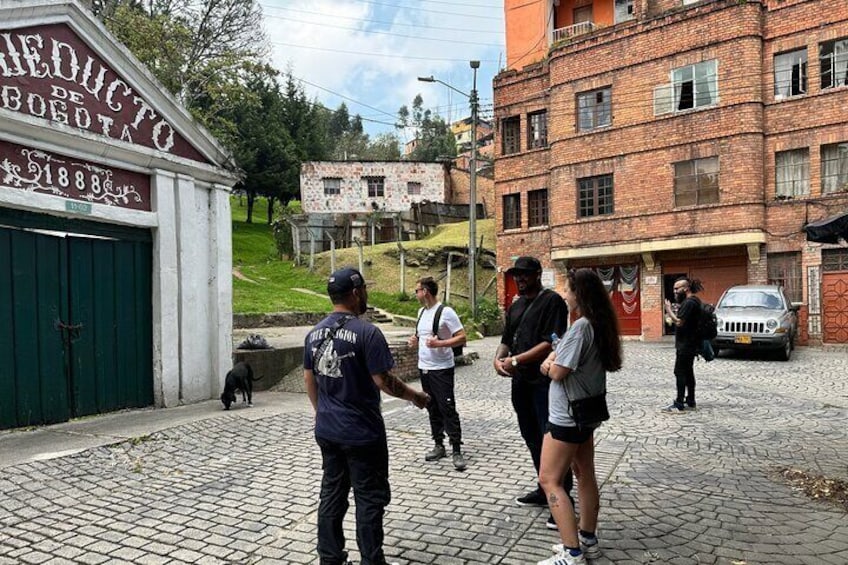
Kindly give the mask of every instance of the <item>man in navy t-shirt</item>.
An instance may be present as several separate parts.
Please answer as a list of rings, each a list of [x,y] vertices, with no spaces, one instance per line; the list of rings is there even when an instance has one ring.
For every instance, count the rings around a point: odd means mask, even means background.
[[[348,562],[342,523],[348,507],[348,493],[352,485],[357,509],[356,514],[357,541],[363,565],[386,565],[383,549],[383,516],[390,499],[386,432],[380,409],[380,391],[412,402],[419,408],[427,407],[429,395],[416,391],[389,373],[395,363],[382,332],[375,325],[357,318],[367,310],[367,287],[360,272],[350,267],[333,273],[328,280],[328,293],[333,303],[333,312],[316,325],[306,338],[304,352],[304,380],[307,393],[316,412],[315,435],[323,457],[323,473],[318,514],[318,537],[317,548],[321,565],[341,565]]]

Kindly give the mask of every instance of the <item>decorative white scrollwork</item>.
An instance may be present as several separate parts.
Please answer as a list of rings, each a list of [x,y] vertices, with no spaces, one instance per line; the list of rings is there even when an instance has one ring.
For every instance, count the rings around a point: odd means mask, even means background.
[[[22,170],[22,166],[12,163],[8,158],[0,162],[0,177],[4,185],[20,188],[28,192],[40,192],[114,206],[142,202],[142,197],[133,185],[129,184],[115,186],[113,180],[113,172],[109,169],[86,163],[70,162],[59,159],[43,151],[30,149],[21,149],[21,155],[26,158],[26,174]]]

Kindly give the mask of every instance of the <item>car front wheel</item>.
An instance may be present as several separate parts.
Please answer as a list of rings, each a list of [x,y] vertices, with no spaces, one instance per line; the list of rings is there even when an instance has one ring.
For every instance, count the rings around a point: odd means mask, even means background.
[[[789,361],[792,353],[793,346],[791,336],[784,345],[779,351],[779,359],[782,361]]]

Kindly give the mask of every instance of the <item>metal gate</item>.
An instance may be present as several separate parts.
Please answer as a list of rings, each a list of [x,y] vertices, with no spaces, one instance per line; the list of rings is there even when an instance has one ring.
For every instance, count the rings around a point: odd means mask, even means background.
[[[0,209],[0,360],[0,429],[60,422],[71,418],[126,408],[147,406],[153,403],[152,367],[151,246],[149,232]]]

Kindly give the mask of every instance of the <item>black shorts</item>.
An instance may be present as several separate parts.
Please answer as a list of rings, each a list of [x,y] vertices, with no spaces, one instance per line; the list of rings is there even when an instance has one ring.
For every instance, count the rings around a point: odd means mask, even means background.
[[[551,433],[551,436],[555,439],[562,442],[574,444],[581,444],[591,438],[595,428],[585,427],[583,428],[558,426],[548,421],[546,431]]]

